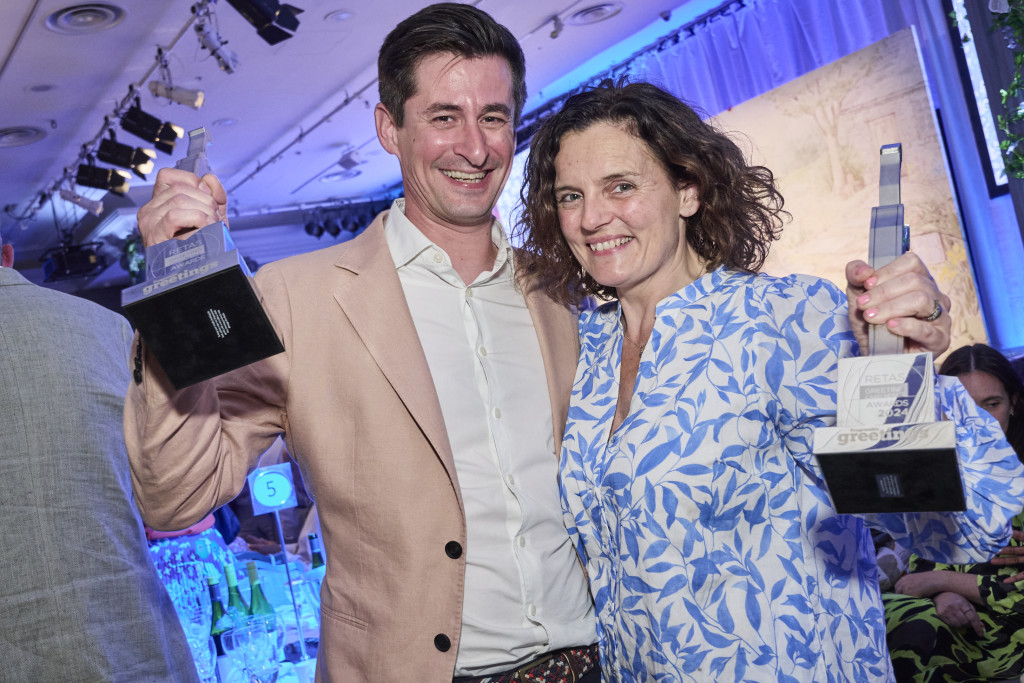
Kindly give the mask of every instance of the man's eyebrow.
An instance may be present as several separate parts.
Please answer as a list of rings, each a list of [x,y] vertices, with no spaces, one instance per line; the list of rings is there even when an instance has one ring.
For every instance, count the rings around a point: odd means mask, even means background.
[[[429,106],[424,110],[424,114],[430,115],[447,112],[464,112],[463,107],[453,103],[437,102]],[[482,113],[485,114],[498,113],[510,117],[511,111],[507,104],[500,103],[484,105]]]
[[[485,106],[483,109],[483,113],[487,114],[494,113],[498,113],[507,117],[511,117],[511,109],[506,104],[500,103],[494,103]]]
[[[458,105],[451,103],[438,102],[430,105],[424,111],[425,114],[430,115],[439,113],[452,111],[461,112],[462,108]]]

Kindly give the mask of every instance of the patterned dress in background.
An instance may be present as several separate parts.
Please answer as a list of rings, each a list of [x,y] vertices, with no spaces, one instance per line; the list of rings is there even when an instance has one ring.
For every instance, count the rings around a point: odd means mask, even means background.
[[[622,341],[618,304],[610,303],[581,318],[582,347],[561,459],[561,489],[569,527],[586,562],[596,603],[602,664],[606,681],[807,681],[892,681],[872,542],[864,520],[914,544],[916,551],[935,560],[970,562],[995,553],[1008,539],[1010,518],[1020,510],[1024,470],[998,430],[993,430],[958,382],[937,378],[939,402],[956,422],[969,511],[963,514],[844,516],[835,513],[811,450],[813,429],[834,424],[837,358],[856,354],[843,293],[826,281],[799,275],[780,279],[719,270],[708,274],[659,303],[652,338],[643,353],[628,415],[609,440],[617,393]]]
[[[950,570],[978,575],[979,592],[984,604],[974,605],[986,633],[979,638],[971,628],[953,628],[945,624],[937,615],[932,599],[889,593],[883,594],[887,626],[887,638],[897,680],[901,682],[928,683],[963,683],[969,681],[982,681],[1015,679],[1024,673],[1024,582],[1006,584],[1002,580],[1017,573],[1022,567],[998,566],[987,563],[964,565],[937,564],[913,557],[910,571]],[[1014,519],[1014,529],[1024,530],[1024,514]]]

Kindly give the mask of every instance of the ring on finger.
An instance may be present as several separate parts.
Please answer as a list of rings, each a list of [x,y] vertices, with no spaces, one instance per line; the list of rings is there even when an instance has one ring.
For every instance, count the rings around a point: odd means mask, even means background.
[[[922,321],[928,322],[932,322],[938,319],[942,314],[944,310],[939,300],[934,298],[934,307],[932,311],[928,316],[921,318]]]

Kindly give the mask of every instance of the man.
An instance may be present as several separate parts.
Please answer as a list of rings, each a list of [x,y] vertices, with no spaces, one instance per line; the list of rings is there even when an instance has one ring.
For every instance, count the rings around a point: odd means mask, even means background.
[[[143,381],[130,390],[125,426],[141,511],[149,524],[158,528],[189,524],[235,495],[260,452],[282,431],[317,505],[328,559],[324,588],[319,677],[339,681],[506,681],[519,671],[532,681],[597,681],[594,623],[586,580],[564,528],[556,487],[556,463],[578,351],[575,317],[515,276],[512,251],[491,211],[509,173],[518,120],[525,97],[523,53],[509,31],[470,5],[444,4],[430,6],[397,25],[379,53],[380,104],[374,109],[379,140],[400,161],[406,195],[349,243],[267,265],[255,277],[263,302],[285,345],[285,353],[176,393],[156,364],[142,353]],[[223,218],[227,200],[219,181],[169,169],[159,173],[152,201],[139,211],[140,229],[149,245]],[[927,315],[938,295],[919,263],[900,263],[886,275],[851,265],[851,278],[870,287],[863,308],[881,322],[893,315]],[[948,343],[948,328],[900,318],[901,331],[942,348]]]
[[[5,492],[0,502],[0,515],[5,531],[0,561],[0,676],[5,682],[72,681],[142,682],[197,681],[191,654],[174,609],[150,561],[142,524],[133,505],[122,428],[123,394],[130,381],[128,358],[131,330],[123,318],[92,303],[34,285],[12,269],[13,248],[4,243],[0,265],[0,456]]]

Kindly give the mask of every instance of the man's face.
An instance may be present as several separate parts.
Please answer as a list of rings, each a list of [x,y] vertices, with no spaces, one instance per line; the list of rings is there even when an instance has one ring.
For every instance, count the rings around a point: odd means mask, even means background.
[[[403,175],[407,216],[413,224],[429,233],[437,229],[469,232],[490,228],[492,210],[509,174],[515,143],[513,121],[514,103],[510,71],[506,60],[495,56],[469,59],[442,52],[422,59],[416,69],[416,93],[405,102],[404,125],[398,128],[387,110],[379,103],[375,113],[379,138],[385,149],[398,157]]]

